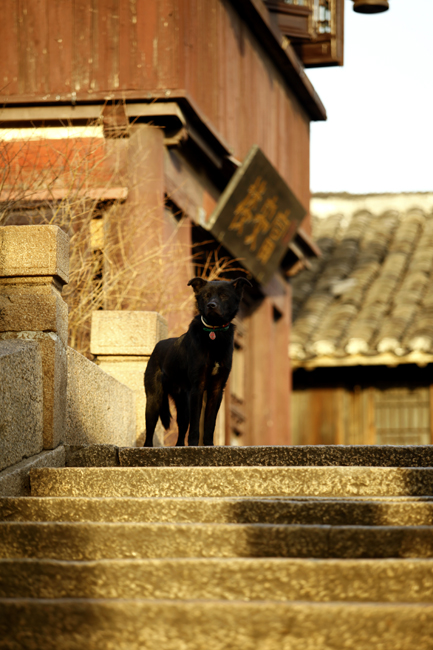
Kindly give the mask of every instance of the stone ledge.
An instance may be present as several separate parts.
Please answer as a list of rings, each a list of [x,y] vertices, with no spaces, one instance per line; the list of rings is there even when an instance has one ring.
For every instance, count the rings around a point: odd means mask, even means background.
[[[58,227],[53,225],[26,225],[24,226],[5,226],[0,229],[0,277],[45,276],[58,276],[64,283],[68,283],[69,271],[69,236]]]
[[[0,279],[0,307],[2,311],[2,318],[0,324],[0,333],[15,333],[17,337],[22,333],[31,332],[58,335],[66,347],[68,338],[68,307],[62,298],[61,293],[50,277],[48,282],[42,283],[29,282],[23,283],[5,283],[4,279]],[[23,278],[13,278],[13,280],[23,280]],[[26,279],[27,280],[36,280],[34,278]]]
[[[63,446],[59,446],[54,450],[50,451],[46,451],[21,461],[15,465],[0,472],[0,496],[30,496],[30,482],[29,473],[31,469],[47,467],[63,467],[65,463],[65,450]]]
[[[168,333],[166,320],[158,312],[138,311],[114,311],[102,310],[92,312],[91,345],[91,352],[96,355],[120,355],[150,356],[155,346],[156,342],[167,337]]]

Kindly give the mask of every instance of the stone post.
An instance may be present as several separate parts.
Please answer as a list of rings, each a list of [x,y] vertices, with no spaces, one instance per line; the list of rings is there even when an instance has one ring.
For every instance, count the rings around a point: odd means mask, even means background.
[[[136,397],[137,435],[137,447],[144,443],[145,422],[145,412],[144,373],[150,356],[156,343],[160,340],[167,338],[168,333],[166,320],[156,312],[136,311],[114,311],[105,310],[92,312],[91,343],[91,353],[97,356],[97,363],[101,369],[134,390]],[[164,430],[159,422],[154,438],[154,446],[164,446]]]
[[[66,418],[68,309],[61,295],[62,287],[68,282],[69,266],[69,237],[58,226],[8,226],[0,228],[0,340],[16,339],[37,341],[42,359],[43,385],[43,449],[55,449],[65,436]]]

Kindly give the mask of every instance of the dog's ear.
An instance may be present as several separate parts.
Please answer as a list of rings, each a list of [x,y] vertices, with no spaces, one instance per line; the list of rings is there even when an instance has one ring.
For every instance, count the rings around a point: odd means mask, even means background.
[[[253,286],[251,284],[246,278],[241,277],[232,281],[231,283],[234,287],[238,295],[242,295],[243,289],[245,285]]]
[[[196,295],[207,283],[207,281],[202,278],[196,277],[189,281],[187,286],[192,286],[193,290]]]

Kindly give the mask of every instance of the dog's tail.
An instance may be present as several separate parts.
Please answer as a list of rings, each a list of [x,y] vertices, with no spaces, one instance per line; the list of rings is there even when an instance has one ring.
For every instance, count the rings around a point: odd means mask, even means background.
[[[163,427],[167,430],[170,425],[171,415],[169,405],[168,394],[164,391],[163,393],[160,411],[159,414]]]

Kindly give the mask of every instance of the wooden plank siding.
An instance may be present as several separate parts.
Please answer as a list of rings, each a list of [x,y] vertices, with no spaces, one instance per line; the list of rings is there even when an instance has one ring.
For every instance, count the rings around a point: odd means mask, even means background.
[[[291,407],[292,411],[292,444],[341,444],[352,445],[375,444],[428,444],[432,442],[433,402],[433,388],[424,386],[409,387],[405,386],[384,388],[355,386],[352,390],[343,387],[315,388],[293,391]]]
[[[151,100],[154,96],[171,97],[187,93],[214,127],[229,144],[235,156],[242,160],[254,142],[259,145],[305,206],[309,205],[309,118],[271,59],[228,0],[64,0],[60,3],[47,0],[5,0],[1,30],[1,104],[20,103],[102,101],[106,98]]]

